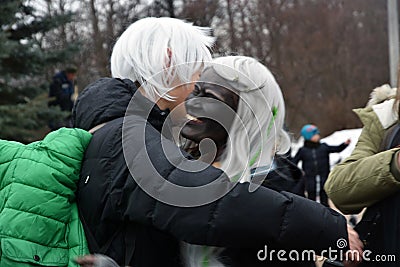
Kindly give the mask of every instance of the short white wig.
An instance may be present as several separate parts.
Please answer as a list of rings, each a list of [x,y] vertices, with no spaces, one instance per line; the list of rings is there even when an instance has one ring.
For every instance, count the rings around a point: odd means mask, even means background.
[[[236,92],[239,96],[239,100],[237,114],[229,131],[229,136],[226,147],[221,157],[221,167],[228,175],[232,180],[239,179],[242,181],[250,181],[250,168],[264,166],[270,166],[275,153],[282,154],[287,152],[290,147],[290,139],[286,131],[283,129],[285,116],[285,108],[283,96],[280,88],[271,72],[263,65],[253,58],[241,56],[229,56],[215,59],[212,66],[217,74],[228,84],[229,88]]]
[[[156,101],[159,97],[169,100],[173,99],[166,93],[177,83],[187,83],[191,81],[193,75],[202,69],[204,62],[212,60],[210,49],[214,43],[215,39],[210,36],[211,29],[207,28],[194,26],[190,23],[177,19],[164,17],[162,18],[149,17],[137,21],[129,26],[123,33],[117,41],[113,49],[111,57],[111,68],[112,76],[118,78],[127,78],[140,83],[146,94],[151,100]]]

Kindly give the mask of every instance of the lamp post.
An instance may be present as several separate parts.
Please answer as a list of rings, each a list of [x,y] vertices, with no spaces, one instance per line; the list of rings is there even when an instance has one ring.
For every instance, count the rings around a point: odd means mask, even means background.
[[[397,87],[397,73],[399,61],[399,32],[398,28],[399,24],[398,17],[397,0],[387,0],[388,25],[388,32],[389,52],[389,56],[390,78],[390,82],[392,87]]]

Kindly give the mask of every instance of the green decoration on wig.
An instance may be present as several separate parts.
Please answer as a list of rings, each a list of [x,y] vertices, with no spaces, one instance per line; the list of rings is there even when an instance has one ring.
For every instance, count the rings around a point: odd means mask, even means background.
[[[267,129],[267,134],[266,136],[268,137],[271,131],[272,127],[274,123],[278,112],[278,108],[275,106],[274,105],[271,111],[272,111],[272,119],[271,119]],[[251,159],[249,163],[250,168],[252,166],[253,166],[256,161],[259,158],[261,151],[262,148],[261,145],[255,154]]]

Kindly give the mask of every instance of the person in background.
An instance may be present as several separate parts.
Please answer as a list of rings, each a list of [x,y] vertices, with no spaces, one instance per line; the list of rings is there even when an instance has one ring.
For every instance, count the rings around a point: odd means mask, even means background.
[[[49,97],[53,99],[49,101],[48,106],[58,106],[61,110],[67,112],[71,114],[74,103],[73,96],[75,92],[75,81],[77,74],[77,68],[74,66],[68,66],[63,70],[56,73],[53,77],[49,87]],[[49,122],[49,126],[51,130],[56,130],[62,127],[71,127],[70,114],[67,118],[59,120],[53,120]]]
[[[308,195],[308,198],[321,203],[326,206],[328,206],[328,198],[324,189],[323,188],[330,171],[329,153],[337,153],[343,151],[350,143],[350,139],[349,139],[340,145],[336,146],[331,146],[320,142],[321,137],[319,129],[315,125],[307,124],[302,127],[301,134],[304,139],[304,145],[299,150],[293,158],[293,163],[298,164],[301,160],[304,174],[305,189]]]

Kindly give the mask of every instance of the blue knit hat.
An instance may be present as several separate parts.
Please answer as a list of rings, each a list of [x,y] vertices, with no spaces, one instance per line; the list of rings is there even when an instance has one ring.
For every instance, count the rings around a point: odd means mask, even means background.
[[[305,140],[309,140],[315,135],[320,133],[318,129],[315,125],[310,124],[306,124],[308,125],[303,126],[301,130],[301,134]]]

